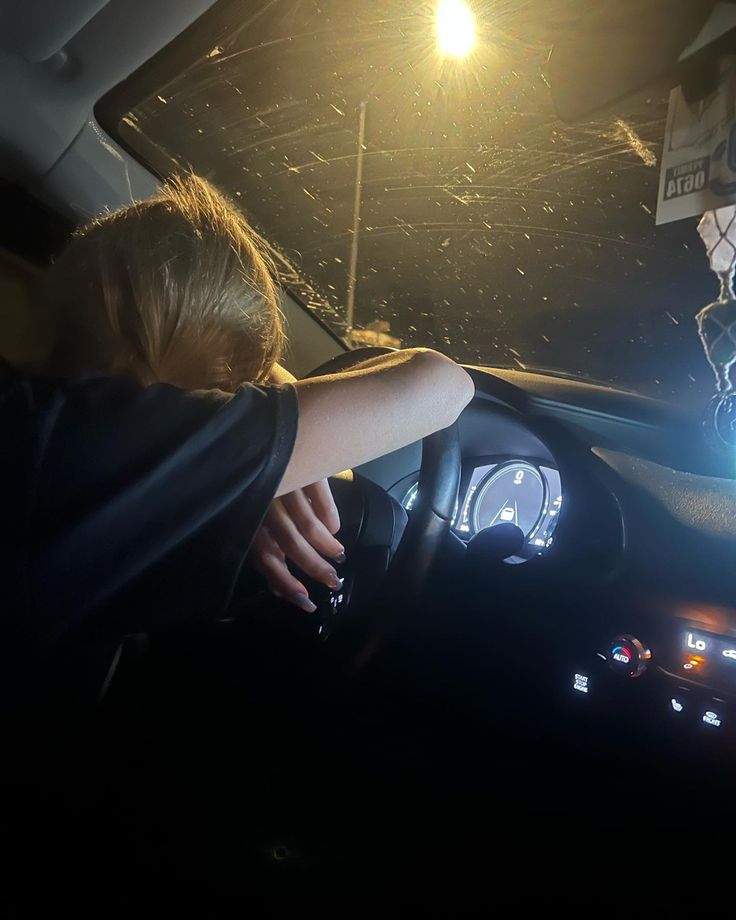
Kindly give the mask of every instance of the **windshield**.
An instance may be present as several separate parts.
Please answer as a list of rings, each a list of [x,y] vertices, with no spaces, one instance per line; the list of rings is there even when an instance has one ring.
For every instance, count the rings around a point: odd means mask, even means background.
[[[245,1],[220,4],[153,65],[129,81],[127,111],[118,114],[117,134],[130,149],[162,171],[186,165],[225,188],[278,253],[283,282],[348,342],[433,346],[466,363],[553,370],[682,401],[702,402],[712,389],[712,378],[696,333],[694,314],[718,293],[693,219],[655,228],[658,164],[666,110],[666,99],[656,94],[607,117],[570,128],[556,118],[542,72],[555,24],[574,14],[573,0],[472,2],[476,28],[474,45],[464,57],[447,58],[437,50],[436,4],[407,4],[398,0]]]

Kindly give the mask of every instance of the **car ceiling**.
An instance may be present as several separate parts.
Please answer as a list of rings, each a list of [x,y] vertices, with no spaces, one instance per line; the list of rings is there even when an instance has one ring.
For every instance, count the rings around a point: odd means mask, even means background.
[[[130,191],[137,197],[151,193],[156,183],[142,168],[130,161],[97,127],[92,109],[99,98],[183,30],[211,4],[213,0],[159,0],[155,3],[138,0],[17,0],[0,0],[0,80],[4,88],[0,98],[0,168],[4,177],[25,184],[33,193],[56,204],[78,219],[98,212],[101,208],[120,205],[130,198]]]

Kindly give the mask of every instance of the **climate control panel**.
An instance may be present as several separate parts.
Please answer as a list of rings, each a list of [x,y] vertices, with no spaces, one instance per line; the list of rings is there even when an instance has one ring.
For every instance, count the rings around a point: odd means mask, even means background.
[[[679,622],[668,629],[653,630],[651,639],[643,633],[622,633],[591,651],[567,676],[567,693],[587,708],[598,704],[616,718],[624,716],[641,719],[651,726],[693,730],[724,738],[731,736],[736,742],[736,638],[706,630],[697,625]]]

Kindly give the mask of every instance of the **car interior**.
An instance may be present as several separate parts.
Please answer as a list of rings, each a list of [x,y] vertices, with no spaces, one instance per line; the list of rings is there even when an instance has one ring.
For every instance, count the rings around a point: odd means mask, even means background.
[[[35,281],[74,229],[94,216],[151,195],[166,175],[189,168],[222,186],[275,249],[289,341],[286,365],[299,377],[332,372],[395,347],[421,345],[444,351],[468,368],[477,391],[455,426],[331,480],[347,554],[339,593],[312,585],[318,611],[308,616],[271,597],[258,577],[245,571],[228,620],[124,638],[113,660],[64,663],[48,712],[18,715],[6,730],[4,800],[7,916],[31,916],[45,897],[73,907],[95,891],[97,912],[165,909],[221,917],[258,903],[261,916],[282,916],[287,906],[355,914],[382,908],[451,915],[526,907],[682,915],[727,898],[736,739],[736,491],[733,439],[712,437],[703,421],[715,386],[695,328],[695,314],[718,290],[692,219],[655,227],[658,169],[669,91],[681,83],[696,100],[736,40],[736,4],[711,0],[475,2],[459,6],[476,16],[476,46],[468,56],[437,62],[434,4],[297,0],[1,0],[0,356],[13,367],[31,366],[51,343],[33,303]]]

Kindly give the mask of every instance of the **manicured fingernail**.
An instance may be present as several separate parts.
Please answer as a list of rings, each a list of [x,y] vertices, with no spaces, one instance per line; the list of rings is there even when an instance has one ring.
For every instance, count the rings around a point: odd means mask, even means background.
[[[327,585],[333,590],[339,590],[343,587],[344,579],[335,576],[327,579]]]
[[[315,605],[306,594],[299,593],[292,595],[292,600],[295,605],[306,612],[312,613],[317,609]]]
[[[344,550],[333,557],[335,562],[338,564],[343,564],[346,560],[346,555]]]

